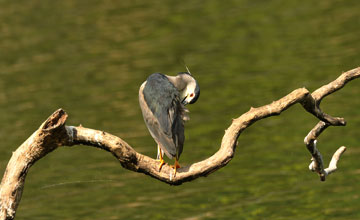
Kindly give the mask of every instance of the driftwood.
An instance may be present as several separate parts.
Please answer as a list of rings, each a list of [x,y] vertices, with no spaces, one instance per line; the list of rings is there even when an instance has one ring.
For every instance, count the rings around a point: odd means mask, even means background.
[[[14,219],[16,211],[20,201],[24,187],[25,179],[30,167],[37,161],[60,146],[86,145],[100,148],[110,152],[118,159],[123,168],[133,171],[143,173],[166,183],[173,185],[179,185],[185,182],[194,180],[199,177],[206,176],[227,165],[234,156],[236,146],[239,135],[247,128],[258,120],[279,114],[293,105],[299,103],[303,106],[305,110],[317,117],[320,121],[310,132],[306,137],[304,141],[308,149],[312,156],[312,161],[309,168],[319,174],[321,180],[324,181],[326,176],[335,171],[337,162],[342,153],[345,151],[345,147],[341,147],[336,151],[330,164],[329,168],[324,169],[322,157],[316,146],[316,139],[328,126],[344,126],[346,123],[343,118],[333,117],[323,112],[319,106],[322,99],[326,96],[340,89],[348,82],[360,76],[360,67],[341,74],[337,79],[311,93],[306,88],[299,88],[282,98],[267,105],[256,108],[250,108],[250,110],[232,121],[230,127],[226,130],[221,143],[220,149],[212,156],[202,161],[178,169],[175,178],[173,172],[169,165],[165,164],[160,171],[158,170],[159,162],[154,159],[136,152],[130,145],[120,138],[106,132],[82,127],[82,126],[66,126],[67,113],[61,109],[56,111],[14,152],[8,164],[1,183],[0,190],[0,220],[7,219]]]

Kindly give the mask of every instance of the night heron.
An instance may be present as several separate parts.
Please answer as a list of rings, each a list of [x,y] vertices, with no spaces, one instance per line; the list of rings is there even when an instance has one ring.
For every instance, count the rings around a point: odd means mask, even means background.
[[[175,158],[174,169],[174,176],[176,173],[176,169],[180,167],[178,161],[183,149],[184,139],[185,141],[184,130],[184,121],[189,120],[188,111],[185,107],[186,104],[192,104],[196,102],[200,94],[200,88],[196,81],[189,72],[181,72],[176,76],[169,76],[159,73],[155,73],[149,76],[145,82],[141,86],[139,90],[139,102],[145,123],[151,135],[158,145],[158,150],[157,159],[160,161],[159,172],[164,163],[163,157],[164,153],[171,159]]]

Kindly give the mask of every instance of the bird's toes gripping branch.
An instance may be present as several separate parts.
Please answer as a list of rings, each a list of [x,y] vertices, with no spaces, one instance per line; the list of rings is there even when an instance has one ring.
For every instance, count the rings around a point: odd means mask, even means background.
[[[159,161],[160,165],[159,163],[158,171],[160,172],[162,167],[165,163],[165,162],[162,157],[159,159],[156,160]]]
[[[175,162],[174,165],[169,166],[173,169],[174,169],[173,176],[174,178],[176,175],[177,168],[180,168],[181,167],[179,163],[177,158],[175,158]],[[171,174],[170,175],[171,177]]]

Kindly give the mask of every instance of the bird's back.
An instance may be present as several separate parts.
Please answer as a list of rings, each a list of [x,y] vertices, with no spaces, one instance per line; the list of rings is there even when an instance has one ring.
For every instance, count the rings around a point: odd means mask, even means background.
[[[158,118],[164,114],[167,109],[171,104],[171,102],[179,96],[179,92],[176,89],[170,82],[165,75],[158,73],[154,73],[147,78],[146,84],[143,91],[144,97],[145,100],[151,110]],[[167,122],[163,122],[163,126]]]

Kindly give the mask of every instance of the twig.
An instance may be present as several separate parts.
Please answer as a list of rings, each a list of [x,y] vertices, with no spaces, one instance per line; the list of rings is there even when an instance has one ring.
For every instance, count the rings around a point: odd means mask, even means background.
[[[334,154],[328,168],[324,169],[323,160],[322,156],[320,152],[317,147],[317,139],[319,136],[329,125],[322,121],[320,121],[309,133],[306,137],[305,136],[304,142],[307,148],[312,156],[312,161],[309,166],[309,169],[314,172],[318,173],[319,176],[321,181],[325,181],[326,180],[326,176],[336,171],[337,167],[337,163],[340,158],[340,157],[346,149],[347,148],[343,146],[338,149]]]

